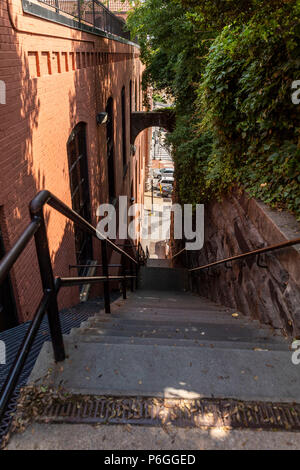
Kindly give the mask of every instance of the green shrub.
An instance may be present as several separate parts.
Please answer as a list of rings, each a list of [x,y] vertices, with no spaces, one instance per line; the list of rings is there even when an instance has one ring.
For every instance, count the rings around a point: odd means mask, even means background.
[[[296,10],[287,18],[281,10],[266,18],[263,25],[256,23],[254,18],[247,26],[226,27],[216,39],[211,47],[203,78],[198,89],[198,116],[201,123],[200,130],[209,129],[213,133],[214,151],[210,159],[211,163],[208,180],[219,179],[224,170],[231,181],[239,183],[252,195],[260,198],[271,205],[283,206],[295,212],[300,218],[300,120],[299,107],[291,102],[291,86],[300,69],[299,31]]]
[[[129,25],[140,41],[142,57],[145,64],[144,87],[150,86],[168,93],[174,97],[177,117],[176,129],[169,138],[173,146],[179,195],[182,202],[194,203],[207,201],[212,197],[219,197],[236,186],[242,186],[249,194],[259,198],[272,206],[288,208],[300,219],[300,105],[293,104],[291,98],[291,85],[294,80],[300,79],[300,0],[242,0],[238,2],[231,0],[144,0],[130,16]]]

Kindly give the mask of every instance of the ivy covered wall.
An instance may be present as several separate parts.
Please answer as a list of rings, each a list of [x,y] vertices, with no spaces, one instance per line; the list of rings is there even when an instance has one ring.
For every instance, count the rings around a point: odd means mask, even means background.
[[[205,202],[214,197],[220,198],[234,187],[241,186],[251,195],[260,198],[271,206],[291,210],[300,221],[300,105],[292,101],[293,83],[300,78],[300,0],[243,0],[239,2],[231,0],[147,0],[134,3],[138,5],[129,17],[129,26],[140,41],[143,61],[146,65],[144,87],[152,86],[156,93],[167,92],[174,100],[177,117],[176,129],[170,138],[174,151],[177,185],[181,202]]]

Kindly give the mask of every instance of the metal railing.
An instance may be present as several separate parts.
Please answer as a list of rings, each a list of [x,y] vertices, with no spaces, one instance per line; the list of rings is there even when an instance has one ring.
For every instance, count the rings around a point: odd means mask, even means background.
[[[58,13],[66,14],[72,17],[80,23],[85,23],[91,25],[95,28],[100,30],[123,38],[131,41],[130,32],[125,30],[126,23],[121,19],[119,18],[101,3],[97,0],[37,0],[41,3],[51,7]],[[135,38],[132,42],[136,42]]]
[[[43,295],[15,359],[0,393],[0,422],[18,381],[27,357],[36,336],[42,320],[47,311],[49,326],[55,361],[59,362],[65,360],[65,353],[57,300],[57,295],[61,287],[97,283],[103,283],[105,312],[110,314],[110,294],[109,281],[121,281],[122,285],[123,298],[126,299],[127,280],[131,280],[131,290],[134,290],[134,279],[137,283],[138,270],[140,257],[137,252],[135,257],[131,256],[121,248],[101,234],[88,222],[47,190],[43,190],[37,194],[30,204],[31,221],[13,246],[0,261],[0,285],[4,280],[15,263],[30,241],[34,237],[43,290]],[[96,238],[101,244],[102,265],[98,265],[102,270],[102,276],[84,277],[54,277],[50,255],[49,246],[44,215],[44,205],[50,206],[70,220],[82,230]],[[121,255],[121,262],[119,266],[122,271],[121,276],[109,276],[109,269],[118,265],[108,265],[108,247]]]
[[[149,258],[149,254],[148,245],[146,248],[146,253],[144,250],[140,242],[139,242],[137,246],[137,253],[139,264],[146,264],[147,260]]]
[[[258,266],[259,264],[259,259],[260,255],[277,250],[289,247],[300,244],[300,237],[295,239],[290,240],[283,242],[254,250],[236,255],[213,262],[208,264],[193,268],[191,268],[187,271],[192,272],[198,272],[218,265],[225,264],[225,265],[229,262],[235,261],[243,259],[254,256],[258,256]],[[173,260],[182,254],[187,252],[186,248],[184,248],[178,252],[170,258]]]

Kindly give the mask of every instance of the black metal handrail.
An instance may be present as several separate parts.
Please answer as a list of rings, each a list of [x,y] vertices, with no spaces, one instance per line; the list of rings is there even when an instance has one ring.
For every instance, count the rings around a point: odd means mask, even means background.
[[[76,276],[78,277],[58,278],[57,278],[60,285],[60,287],[67,287],[80,285],[87,284],[94,284],[99,282],[103,282],[107,281],[107,279],[110,281],[120,281],[124,279],[124,276],[85,276],[86,277]],[[125,275],[126,279],[134,279],[137,277],[134,275]]]
[[[185,249],[187,248],[184,248],[171,257],[172,260],[179,256],[180,255],[187,250]]]
[[[90,24],[96,29],[121,37],[127,40],[131,40],[130,32],[125,30],[126,23],[112,12],[99,1],[97,0],[76,0],[72,1],[66,0],[37,0],[41,3],[51,7],[58,13],[66,14],[73,17],[79,24],[84,23]],[[136,42],[135,38],[132,42]]]
[[[72,209],[70,208],[50,192],[46,190],[41,190],[37,195],[30,203],[30,211],[31,215],[35,217],[40,215],[40,212],[45,204],[50,206],[72,221],[83,230],[95,237],[99,239],[99,236],[106,241],[109,246],[115,251],[122,255],[124,255],[133,263],[137,264],[136,260],[109,239]]]
[[[189,272],[195,272],[210,268],[219,265],[234,261],[244,259],[253,256],[259,256],[262,254],[270,252],[292,246],[300,244],[300,238],[295,238],[297,239],[292,239],[287,241],[254,250],[236,255],[213,262],[208,264],[193,268],[189,269]],[[186,248],[184,248],[171,257],[172,261],[174,259],[183,253],[187,251]]]
[[[138,255],[135,259],[102,234],[88,222],[47,190],[39,192],[30,204],[31,221],[13,246],[0,261],[0,284],[6,278],[15,263],[30,241],[34,237],[44,295],[35,313],[4,384],[0,393],[0,420],[1,420],[14,390],[17,384],[28,354],[36,336],[42,320],[47,311],[49,326],[55,361],[59,362],[65,360],[65,353],[57,300],[57,295],[61,287],[103,282],[104,288],[104,300],[106,313],[110,313],[110,298],[109,281],[122,281],[123,298],[126,299],[126,282],[128,278],[131,282],[131,289],[134,289],[133,279],[137,279],[139,260]],[[73,222],[84,231],[97,238],[101,244],[102,263],[103,275],[90,277],[72,277],[68,278],[54,277],[49,249],[48,239],[44,215],[44,205],[50,206]],[[122,276],[109,276],[109,268],[107,252],[107,245],[121,255]],[[127,273],[129,263],[129,276]]]
[[[265,253],[270,252],[292,246],[300,243],[300,238],[296,238],[285,242],[283,242],[258,249],[248,252],[233,256],[220,260],[198,267],[191,269],[188,271],[193,272],[206,269],[215,266],[222,264],[225,264],[229,262],[244,259],[253,256],[258,256]]]

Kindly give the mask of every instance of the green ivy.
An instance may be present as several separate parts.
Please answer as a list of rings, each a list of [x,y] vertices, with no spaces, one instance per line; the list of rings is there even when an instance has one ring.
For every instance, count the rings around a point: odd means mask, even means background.
[[[209,2],[202,0],[146,0],[139,4],[129,18],[129,25],[140,41],[143,60],[146,66],[144,87],[151,85],[157,93],[169,93],[175,101],[177,119],[176,128],[170,138],[173,148],[179,194],[182,202],[204,202],[213,197],[220,197],[234,187],[241,186],[251,195],[261,199],[271,206],[291,210],[300,219],[300,105],[293,104],[291,98],[291,84],[300,77],[300,0],[272,0],[265,2],[258,0],[213,0]]]
[[[207,64],[198,91],[198,116],[202,123],[202,128],[209,128],[213,135],[215,154],[212,158],[223,173],[224,167],[219,162],[226,162],[226,178],[241,185],[252,195],[261,199],[272,206],[283,207],[293,211],[300,218],[300,152],[299,139],[300,121],[299,108],[291,102],[291,85],[300,68],[299,31],[299,12],[296,7],[288,16],[285,7],[264,18],[263,24],[258,23],[255,17],[246,25],[225,27],[211,46]],[[221,175],[212,164],[207,178],[211,181]],[[203,113],[207,114],[203,121]]]

